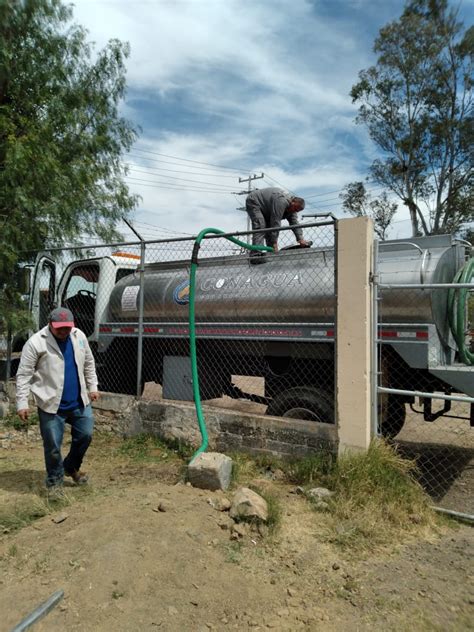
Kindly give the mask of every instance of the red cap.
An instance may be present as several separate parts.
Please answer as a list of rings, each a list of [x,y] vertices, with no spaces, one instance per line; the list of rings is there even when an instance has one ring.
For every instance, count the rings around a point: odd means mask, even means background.
[[[74,318],[72,312],[68,309],[63,307],[59,307],[54,309],[50,314],[49,321],[52,327],[56,329],[65,327],[70,328],[74,327]]]

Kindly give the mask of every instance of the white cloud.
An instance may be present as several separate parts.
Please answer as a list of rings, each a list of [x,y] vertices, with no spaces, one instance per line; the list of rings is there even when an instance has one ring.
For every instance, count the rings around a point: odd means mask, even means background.
[[[86,27],[99,48],[112,38],[131,42],[131,56],[127,64],[128,99],[123,108],[124,116],[141,124],[143,130],[136,148],[216,165],[233,166],[253,172],[263,171],[287,188],[310,195],[334,190],[355,179],[363,179],[376,152],[364,129],[354,125],[355,109],[348,94],[359,70],[371,64],[373,39],[379,28],[402,12],[404,0],[386,0],[382,4],[369,0],[165,0],[130,2],[123,0],[75,0],[75,20]],[[193,171],[204,173],[196,164],[183,162],[181,167],[165,164],[173,159],[161,156],[162,163],[149,161],[160,156],[133,152],[127,161],[148,173],[131,172],[130,187],[143,197],[136,219],[172,230],[195,233],[207,224],[228,230],[245,229],[245,214],[234,209],[245,200],[228,194],[194,191],[199,185],[168,178],[168,186],[183,187],[182,191],[164,188],[166,172],[158,172],[158,167],[183,171],[167,175],[225,185],[240,191],[237,171],[232,179],[188,175]]]

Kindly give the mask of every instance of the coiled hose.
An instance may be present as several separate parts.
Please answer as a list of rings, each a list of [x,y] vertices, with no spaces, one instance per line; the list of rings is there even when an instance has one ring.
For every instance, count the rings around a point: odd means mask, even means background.
[[[191,363],[193,395],[197,417],[202,439],[201,445],[192,457],[190,463],[201,453],[207,449],[208,445],[208,438],[203,411],[202,410],[199,384],[196,345],[195,310],[195,286],[196,272],[198,264],[198,255],[202,239],[208,234],[224,235],[224,231],[214,228],[206,228],[201,231],[195,239],[191,261],[189,295],[189,331]],[[235,244],[252,251],[264,251],[273,252],[273,248],[266,246],[256,246],[245,243],[232,236],[225,235],[225,238]]]
[[[466,318],[466,301],[470,290],[467,288],[451,288],[448,293],[448,314],[451,330],[457,346],[459,353],[460,360],[465,364],[470,365],[474,365],[474,353],[467,347],[465,338],[467,325]],[[465,264],[457,273],[453,281],[455,283],[470,283],[474,276],[474,258],[470,258]]]

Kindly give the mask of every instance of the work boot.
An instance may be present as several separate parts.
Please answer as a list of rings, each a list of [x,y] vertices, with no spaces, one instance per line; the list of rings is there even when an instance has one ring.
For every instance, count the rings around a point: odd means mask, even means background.
[[[79,471],[75,470],[76,471],[69,472],[65,471],[65,475],[72,478],[74,482],[78,485],[82,485],[87,483],[88,481],[88,475],[84,472]]]
[[[47,497],[49,501],[59,501],[64,499],[65,495],[63,487],[61,484],[56,484],[58,485],[54,485],[47,488]]]

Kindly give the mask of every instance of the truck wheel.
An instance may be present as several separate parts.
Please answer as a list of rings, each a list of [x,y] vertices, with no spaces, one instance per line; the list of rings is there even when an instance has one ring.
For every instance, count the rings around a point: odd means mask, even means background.
[[[324,391],[311,387],[296,387],[287,390],[275,397],[269,405],[266,412],[267,415],[278,416],[295,419],[305,420],[328,423],[334,424],[334,404],[329,395]]]
[[[395,438],[403,428],[406,416],[406,409],[405,404],[399,397],[389,394],[387,399],[386,396],[378,406],[379,418],[379,422],[381,421],[380,433],[384,438],[391,439]]]

